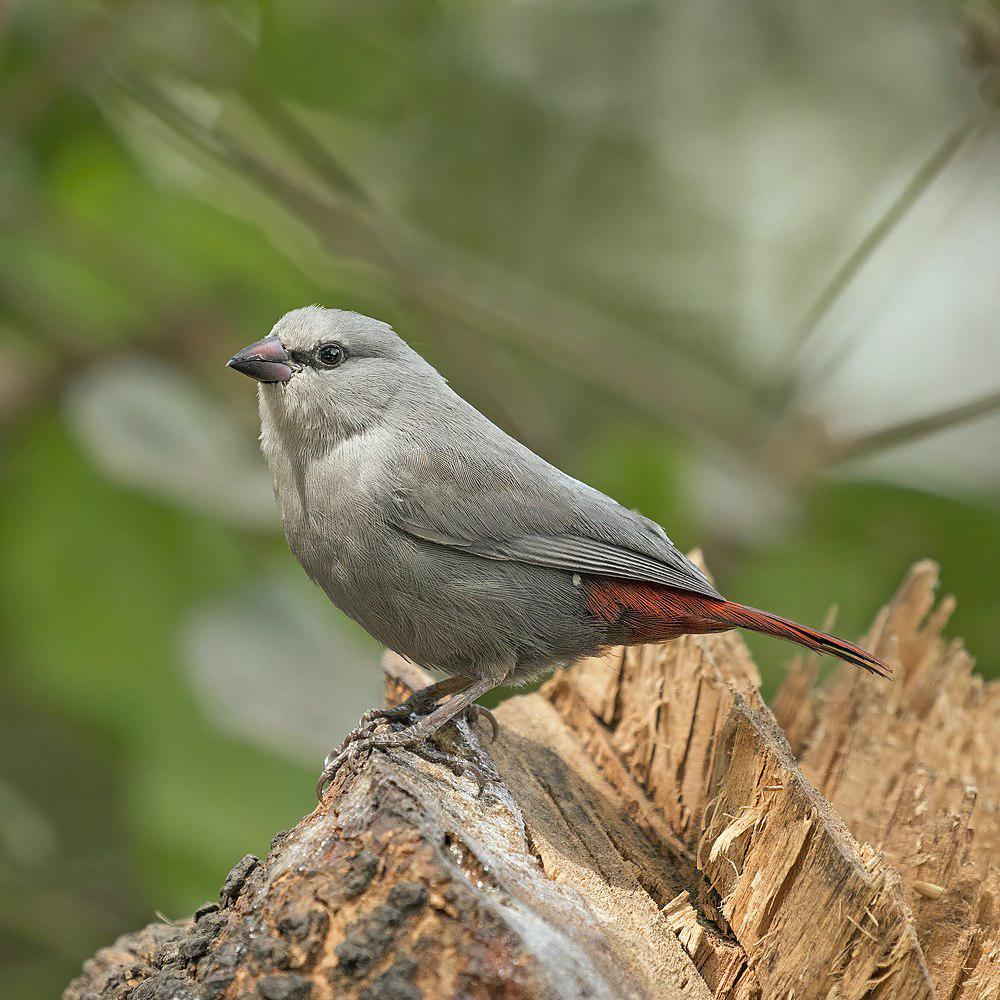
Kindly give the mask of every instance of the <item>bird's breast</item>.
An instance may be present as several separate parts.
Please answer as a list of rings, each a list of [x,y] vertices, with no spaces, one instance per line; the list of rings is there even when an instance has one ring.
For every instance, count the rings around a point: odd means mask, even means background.
[[[309,575],[342,606],[346,594],[364,582],[360,579],[377,560],[384,559],[385,537],[388,530],[386,496],[391,493],[385,450],[385,435],[376,429],[340,442],[320,456],[301,456],[285,453],[273,456],[270,461],[283,527],[290,547]]]

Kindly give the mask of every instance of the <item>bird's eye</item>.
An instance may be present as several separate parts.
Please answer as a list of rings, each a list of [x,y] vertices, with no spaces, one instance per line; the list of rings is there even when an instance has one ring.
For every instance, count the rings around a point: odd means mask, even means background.
[[[345,359],[346,355],[344,350],[341,345],[334,343],[328,343],[319,347],[316,352],[316,359],[318,366],[326,368],[333,368],[339,366]]]

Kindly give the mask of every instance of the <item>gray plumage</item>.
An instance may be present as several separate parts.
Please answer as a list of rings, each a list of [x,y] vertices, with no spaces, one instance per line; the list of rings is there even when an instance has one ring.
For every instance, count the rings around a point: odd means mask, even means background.
[[[285,314],[267,337],[236,354],[228,364],[260,382],[261,443],[271,471],[287,541],[306,571],[337,605],[390,649],[451,676],[411,696],[401,707],[368,713],[360,727],[326,758],[317,791],[320,795],[342,765],[371,750],[404,746],[435,761],[447,759],[421,742],[461,712],[476,712],[475,699],[500,683],[520,683],[614,643],[632,644],[741,627],[769,634],[842,659],[886,678],[892,671],[886,663],[852,643],[763,611],[725,600],[658,525],[556,469],[509,436],[452,391],[442,377],[385,324],[359,314],[311,306]]]
[[[598,649],[607,639],[607,626],[586,610],[579,574],[594,574],[659,583],[718,598],[710,582],[672,543],[660,526],[556,469],[498,428],[450,389],[445,380],[385,324],[359,314],[312,306],[287,313],[270,333],[289,354],[290,379],[260,384],[261,442],[270,468],[288,544],[307,572],[333,602],[382,643],[422,665],[469,677],[519,683]],[[330,342],[343,347],[344,363],[327,371],[307,363],[319,346]]]

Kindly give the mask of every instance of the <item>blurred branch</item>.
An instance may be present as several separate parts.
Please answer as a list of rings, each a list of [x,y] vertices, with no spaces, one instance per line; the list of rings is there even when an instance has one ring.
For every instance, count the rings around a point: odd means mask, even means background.
[[[889,427],[831,444],[825,465],[830,466],[853,460],[916,441],[933,434],[988,415],[1000,409],[1000,389],[957,406],[926,416],[904,421]]]
[[[291,109],[282,106],[258,88],[249,96],[248,103],[276,134],[284,137],[300,154],[305,162],[336,192],[368,208],[374,204],[370,195],[345,167],[320,143],[309,129],[302,125]]]
[[[471,267],[467,257],[447,251],[402,224],[378,215],[372,198],[299,122],[283,121],[283,134],[336,192],[336,202],[317,195],[253,153],[232,136],[197,121],[161,90],[118,78],[127,95],[203,153],[246,178],[317,235],[329,253],[349,253],[379,268],[396,290],[434,324],[455,324],[466,331],[490,338],[501,336],[545,363],[561,367],[660,422],[683,421],[693,433],[741,446],[753,441],[763,415],[754,399],[703,362],[673,353],[656,363],[649,357],[659,346],[622,324],[533,289],[493,270]],[[281,108],[266,109],[268,122],[280,116]]]
[[[965,144],[974,134],[983,132],[991,119],[991,112],[974,116],[950,133],[930,156],[920,166],[907,184],[835,273],[807,313],[795,336],[795,346],[800,347],[814,334],[833,306],[860,272],[869,259],[902,220],[908,214]],[[826,381],[841,367],[859,343],[860,335],[856,334],[845,341],[826,366],[809,381]],[[789,386],[791,392],[802,390],[803,385]]]
[[[245,105],[308,172],[286,171],[217,120],[207,121],[185,102],[183,94],[151,82],[149,73],[117,73],[112,77],[126,97],[215,166],[236,174],[316,236],[327,253],[365,263],[441,339],[502,339],[539,362],[558,367],[659,423],[682,424],[689,433],[746,453],[760,454],[769,418],[763,403],[716,364],[674,340],[666,351],[655,340],[594,308],[527,285],[520,277],[471,258],[453,247],[443,246],[394,217],[292,111],[268,94],[250,86],[238,94]],[[811,335],[867,261],[988,117],[969,121],[946,137],[834,275],[800,326],[800,340]],[[876,432],[863,439],[832,446],[826,465],[935,431],[943,418],[947,427],[978,413],[975,402],[950,412]],[[857,342],[848,343],[832,362],[834,370],[847,357]],[[473,365],[468,376],[485,385],[489,376]]]
[[[363,219],[362,214],[349,205],[342,205],[320,198],[259,157],[253,155],[237,142],[217,129],[204,126],[160,90],[137,80],[118,77],[117,81],[127,95],[197,149],[214,160],[222,162],[276,199],[301,222],[324,237],[326,248],[338,253],[349,252],[369,259],[379,267],[387,267],[395,256],[372,224]]]
[[[897,197],[841,265],[807,313],[799,332],[799,338],[804,339],[812,333],[869,258],[940,174],[966,140],[984,120],[982,116],[977,116],[949,134],[935,151],[921,165]]]
[[[951,133],[920,167],[910,181],[836,273],[810,310],[799,331],[799,346],[815,332],[832,307],[861,270],[867,261],[952,161],[959,150],[974,137],[981,136],[994,121],[993,108],[976,115]],[[813,467],[825,468],[912,442],[987,414],[1000,407],[1000,395],[992,393],[983,397],[932,415],[907,421],[841,442],[834,442],[820,449],[820,459]],[[807,383],[789,383],[787,406],[782,422],[803,427],[812,423],[794,420],[790,411],[791,395],[806,392],[810,383],[829,380],[851,355],[861,340],[862,333],[857,333],[848,338],[825,366]]]

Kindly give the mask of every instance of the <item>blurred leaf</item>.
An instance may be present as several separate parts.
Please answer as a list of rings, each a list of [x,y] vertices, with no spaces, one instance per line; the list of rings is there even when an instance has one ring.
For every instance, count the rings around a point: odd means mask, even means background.
[[[277,526],[271,482],[261,455],[251,439],[216,402],[180,373],[150,358],[135,357],[105,362],[86,371],[71,384],[65,396],[69,425],[98,466],[115,479],[242,526],[268,528]]]
[[[148,919],[154,919],[154,910],[176,919],[189,915],[202,900],[215,898],[227,871],[246,853],[265,854],[275,832],[292,826],[315,805],[314,784],[322,761],[318,759],[303,767],[240,740],[228,739],[192,713],[167,725],[155,725],[147,739],[131,747],[122,794],[122,810],[118,820],[129,832],[134,875],[149,902]]]
[[[206,595],[231,587],[249,571],[247,549],[217,522],[165,507],[110,483],[82,456],[65,429],[50,416],[8,443],[3,470],[5,485],[0,496],[0,625],[8,650],[7,670],[23,690],[35,692],[52,706],[114,733],[145,731],[152,706],[158,719],[190,713],[193,706],[180,678],[173,672],[176,629],[181,616]]]
[[[0,780],[0,856],[5,855],[16,865],[23,867],[35,867],[47,861],[56,848],[57,839],[53,828],[40,811],[23,793],[7,782]]]
[[[185,627],[182,640],[189,674],[207,714],[222,730],[314,766],[353,727],[362,713],[381,703],[380,649],[374,640],[333,608],[326,597],[302,576],[285,573],[268,576],[218,602],[199,608]]]
[[[117,870],[115,879],[101,878],[106,894],[141,883],[147,901],[138,918],[153,919],[158,905],[181,915],[215,892],[226,870],[248,850],[264,850],[273,830],[298,818],[311,801],[315,767],[301,768],[220,734],[200,713],[181,667],[180,628],[196,607],[252,578],[253,565],[245,544],[219,523],[165,507],[107,482],[75,448],[66,431],[50,418],[19,434],[15,446],[7,446],[4,478],[18,487],[0,492],[0,644],[9,686],[41,715],[28,728],[29,740],[7,720],[0,730],[28,750],[18,769],[67,840],[66,857],[78,864],[90,839]],[[108,758],[98,767],[88,767],[83,736],[76,729],[99,736]],[[9,762],[12,747],[0,745]]]

